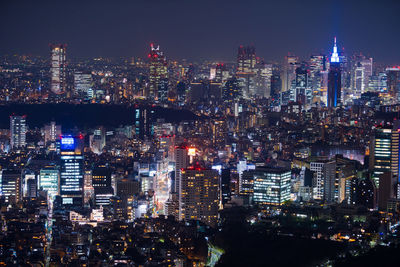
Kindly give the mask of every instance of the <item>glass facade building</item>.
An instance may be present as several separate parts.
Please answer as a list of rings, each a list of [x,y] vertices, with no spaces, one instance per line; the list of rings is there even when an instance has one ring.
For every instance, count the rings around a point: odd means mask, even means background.
[[[258,204],[267,205],[282,205],[285,201],[290,200],[291,178],[291,171],[286,169],[280,168],[259,168],[253,171],[254,187],[253,199],[254,203]]]
[[[65,205],[81,206],[83,202],[83,183],[84,179],[83,174],[83,162],[84,158],[83,153],[83,136],[79,136],[75,137],[71,136],[62,136],[60,142],[61,163],[60,178],[60,194],[62,198],[62,204]]]

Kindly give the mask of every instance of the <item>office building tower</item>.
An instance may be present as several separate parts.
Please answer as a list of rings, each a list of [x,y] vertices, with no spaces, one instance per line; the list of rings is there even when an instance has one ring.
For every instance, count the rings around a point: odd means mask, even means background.
[[[352,85],[353,97],[360,98],[362,94],[368,91],[369,89],[369,82],[371,77],[373,73],[373,59],[371,58],[366,58],[366,57],[362,55],[358,55],[353,58],[352,75],[351,79]]]
[[[391,172],[395,177],[399,176],[399,137],[399,131],[400,127],[397,121],[393,126],[389,127],[384,127],[380,126],[375,129],[375,132],[370,144],[370,167],[373,171],[373,178],[375,182],[377,187],[379,187],[379,177],[386,172]]]
[[[39,189],[42,190],[47,191],[48,195],[52,197],[59,195],[59,188],[60,180],[59,173],[58,169],[54,166],[45,166],[47,167],[41,169],[40,171],[39,178]]]
[[[153,119],[154,109],[150,107],[140,107],[136,106],[134,112],[135,112],[134,117],[135,121],[134,128],[134,132],[137,137],[142,140],[153,135]]]
[[[240,85],[242,89],[242,96],[246,98],[250,98],[256,94],[255,87],[256,63],[256,59],[255,48],[252,46],[241,46],[238,48],[237,65],[237,70],[236,74],[238,78]]]
[[[53,121],[51,123],[44,126],[44,134],[45,144],[49,146],[54,149],[55,149],[56,145],[56,141],[59,140],[62,133],[61,129],[61,125],[56,125],[56,123],[57,122]]]
[[[51,75],[51,92],[55,93],[56,94],[61,94],[65,92],[66,90],[66,45],[64,44],[54,44],[52,45],[51,46],[51,67],[50,71]]]
[[[272,64],[266,64],[263,62],[256,64],[256,69],[255,86],[256,96],[259,97],[269,98],[271,95],[271,83],[273,68]]]
[[[329,203],[331,203],[338,202],[339,194],[339,178],[336,171],[337,171],[337,166],[335,161],[330,161],[332,162],[328,162],[323,165],[323,199]]]
[[[83,152],[83,136],[79,135],[80,136],[63,135],[65,136],[61,136],[60,145],[61,162],[60,171],[60,194],[62,198],[62,204],[68,206],[79,207],[83,205],[83,193],[84,180],[83,163],[84,159]]]
[[[37,183],[36,179],[28,179],[26,183],[26,197],[31,198],[36,198],[37,196]]]
[[[23,197],[28,197],[30,188],[29,187],[28,182],[29,184],[31,180],[35,182],[35,193],[38,185],[35,172],[28,169],[24,169],[22,172],[22,181],[23,187],[22,185],[23,193]]]
[[[379,180],[378,199],[378,206],[379,210],[386,211],[388,207],[388,201],[395,198],[396,177],[394,176],[392,172],[388,171],[390,172],[385,172],[379,176]]]
[[[155,45],[151,43],[150,48],[150,52],[148,55],[149,61],[149,90],[147,96],[152,99],[158,99],[158,94],[160,84],[161,86],[161,81],[168,79],[167,61],[164,55],[159,46],[155,47]],[[163,84],[164,86],[164,81]]]
[[[198,220],[212,226],[216,225],[218,217],[219,199],[219,176],[217,170],[207,169],[198,166],[194,166],[182,170],[181,177],[181,193],[179,199],[179,218],[186,221],[189,220]]]
[[[392,99],[392,103],[397,103],[400,99],[400,67],[394,67],[390,68],[386,68],[387,82],[387,92],[391,98]]]
[[[74,74],[74,94],[85,99],[92,99],[94,96],[93,85],[92,74],[89,72],[76,71]]]
[[[341,68],[339,56],[337,51],[336,38],[334,40],[334,45],[333,52],[331,57],[330,68],[328,76],[328,85],[327,106],[330,108],[337,107],[341,102]]]
[[[295,86],[291,91],[291,95],[290,100],[294,102],[299,102],[303,104],[303,105],[310,104],[311,104],[312,98],[312,94],[311,89],[309,86],[309,72],[304,64],[299,67],[296,68],[296,71]]]
[[[221,199],[222,205],[224,205],[231,200],[231,170],[229,169],[223,169],[221,172]]]
[[[291,171],[283,168],[256,168],[255,170],[251,171],[253,176],[254,183],[253,188],[254,186],[253,199],[254,203],[261,205],[282,205],[286,201],[290,200],[291,176]]]
[[[324,196],[324,165],[328,163],[330,161],[324,160],[316,160],[318,161],[314,161],[310,162],[310,169],[313,173],[313,199],[320,200],[322,200]]]
[[[289,55],[285,57],[281,75],[282,87],[282,92],[285,92],[290,90],[292,82],[295,78],[295,72],[297,65],[298,61],[298,57],[297,57],[293,55]]]
[[[89,140],[90,146],[91,151],[96,154],[101,154],[103,151],[104,146],[105,148],[106,142],[106,132],[104,128],[103,127],[99,127],[99,128],[94,130],[93,134],[89,136]]]
[[[240,73],[253,73],[255,69],[256,63],[256,58],[255,47],[251,46],[244,46],[240,45],[238,49],[237,62],[237,72]]]
[[[10,119],[10,141],[11,149],[26,147],[26,135],[27,129],[26,120],[26,116],[11,116]]]
[[[239,83],[239,82],[236,77],[231,77],[233,78],[228,79],[223,87],[222,94],[222,96],[223,100],[231,102],[240,98],[241,94],[241,89]]]
[[[179,145],[180,146],[175,147],[175,189],[174,191],[179,194],[180,190],[181,170],[187,168],[190,164],[187,145],[183,144]]]
[[[89,204],[90,200],[93,199],[94,193],[94,189],[92,185],[92,170],[85,170],[84,173],[84,204],[85,206]]]
[[[112,186],[112,182],[111,171],[110,169],[103,165],[97,167],[93,169],[92,174],[92,185],[94,189],[95,201],[96,206],[103,206],[110,205],[110,198],[114,195],[114,191]]]
[[[1,187],[3,196],[5,196],[5,200],[6,202],[15,204],[20,202],[21,200],[22,202],[22,187],[21,170],[12,170],[4,169],[6,170],[2,170],[2,180]]]
[[[313,55],[310,59],[310,68],[309,85],[312,91],[313,97],[313,102],[315,101],[321,104],[322,102],[326,102],[324,98],[324,93],[325,95],[327,89],[324,85],[324,75],[328,68],[329,68],[328,64],[327,57],[323,55]]]

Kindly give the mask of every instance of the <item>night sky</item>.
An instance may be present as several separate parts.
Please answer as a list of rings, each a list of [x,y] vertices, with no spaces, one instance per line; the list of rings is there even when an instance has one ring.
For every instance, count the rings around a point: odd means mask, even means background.
[[[204,59],[232,61],[236,58],[237,46],[241,44],[252,44],[256,46],[257,54],[267,60],[281,60],[289,51],[304,58],[311,54],[330,50],[334,36],[337,36],[340,49],[343,45],[348,53],[361,52],[366,55],[373,56],[375,61],[391,64],[400,64],[400,0],[335,0],[281,0],[277,1],[259,0],[238,1],[234,0],[124,0],[85,0],[41,1],[0,0],[0,54],[20,53],[47,56],[49,52],[48,44],[54,42],[68,43],[68,57],[123,56],[134,56],[145,57],[151,42],[159,43],[169,59]]]

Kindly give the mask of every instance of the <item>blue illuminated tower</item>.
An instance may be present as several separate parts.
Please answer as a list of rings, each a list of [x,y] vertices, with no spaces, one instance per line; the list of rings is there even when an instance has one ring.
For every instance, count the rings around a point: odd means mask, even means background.
[[[330,68],[328,76],[328,85],[327,106],[330,107],[337,107],[341,101],[341,74],[340,59],[337,51],[336,38],[335,36],[334,43],[333,52],[331,57]]]
[[[61,163],[60,174],[60,194],[62,198],[62,204],[66,206],[78,207],[83,205],[83,183],[84,179],[83,174],[83,162],[84,158],[83,153],[83,135],[75,136],[65,135],[61,137],[60,144]]]

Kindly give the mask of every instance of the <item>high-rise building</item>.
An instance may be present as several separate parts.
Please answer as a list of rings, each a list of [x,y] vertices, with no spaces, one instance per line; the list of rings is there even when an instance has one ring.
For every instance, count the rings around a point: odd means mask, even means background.
[[[309,85],[309,72],[304,64],[296,68],[295,88],[292,88],[291,93],[290,100],[296,102],[300,102],[305,105],[307,104],[311,104],[312,98],[312,93],[311,89]]]
[[[106,143],[106,132],[104,128],[102,127],[98,127],[100,128],[95,129],[92,136],[91,134],[89,138],[90,147],[93,153],[100,154],[103,152],[103,148],[105,147]]]
[[[397,103],[400,99],[400,67],[391,67],[393,68],[388,68],[386,69],[387,79],[387,91],[389,95],[393,100],[394,103]]]
[[[136,136],[143,140],[145,137],[149,137],[153,135],[153,119],[154,109],[150,108],[142,107],[136,107],[135,109],[135,113],[134,117],[135,121],[134,130]]]
[[[65,135],[61,137],[60,144],[61,163],[60,174],[60,194],[62,198],[62,204],[69,206],[83,206],[83,192],[84,180],[83,163],[84,159],[83,152],[83,136],[80,135],[78,136]]]
[[[256,168],[256,170],[251,171],[253,175],[254,184],[253,201],[258,204],[265,205],[282,205],[286,201],[290,200],[291,176],[291,171],[286,169],[280,168]]]
[[[194,166],[182,170],[181,177],[181,193],[179,199],[179,218],[183,220],[198,220],[215,227],[218,218],[219,198],[219,176],[216,170],[202,168],[198,166]]]
[[[5,197],[5,201],[11,203],[19,203],[22,199],[22,187],[21,170],[11,170],[4,169],[6,170],[2,170],[2,180],[1,185],[2,193]]]
[[[389,171],[390,172],[385,172],[379,176],[379,180],[378,199],[378,206],[379,210],[381,210],[386,211],[388,206],[388,200],[391,199],[395,198],[395,192],[396,178],[393,174],[393,173]]]
[[[222,96],[223,100],[228,101],[232,101],[238,99],[241,95],[241,89],[239,83],[239,81],[235,78],[237,77],[233,77],[229,79],[228,79],[223,87],[222,94]]]
[[[293,55],[289,55],[285,57],[285,58],[281,75],[282,87],[282,92],[286,92],[286,91],[290,90],[292,82],[295,78],[295,71],[297,66],[296,66],[298,62],[298,57],[297,57]]]
[[[26,134],[27,130],[26,121],[26,116],[11,116],[10,119],[10,139],[11,148],[20,148],[25,146],[26,144]]]
[[[256,60],[256,55],[254,46],[241,46],[238,48],[237,65],[237,70],[236,74],[239,80],[242,90],[242,96],[248,98],[253,96],[256,94],[255,89]]]
[[[397,122],[391,127],[384,127],[380,126],[375,129],[374,135],[371,141],[370,154],[370,167],[373,171],[373,178],[378,188],[379,186],[379,177],[386,172],[391,172],[395,177],[399,177],[399,143],[400,145],[399,137],[399,133],[398,129],[400,128]]]
[[[47,167],[41,169],[40,171],[39,180],[39,188],[42,190],[47,191],[48,195],[53,197],[57,195],[59,195],[59,188],[60,180],[59,173],[58,169],[53,166],[45,166]]]
[[[256,58],[255,47],[253,46],[244,46],[240,45],[238,49],[237,62],[237,72],[242,73],[253,73],[256,65]]]
[[[221,172],[221,199],[222,205],[225,205],[231,198],[231,170],[229,169],[223,169]]]
[[[113,191],[111,180],[112,180],[111,175],[111,170],[105,166],[101,165],[93,169],[92,174],[92,185],[94,189],[95,200],[95,204],[98,206],[102,206],[109,205],[110,203],[110,199],[114,194],[114,189]]]
[[[313,96],[317,102],[321,103],[322,102],[326,102],[325,97],[326,91],[327,89],[325,85],[324,87],[324,74],[326,73],[329,66],[327,66],[329,62],[327,61],[327,57],[324,55],[313,55],[310,59],[310,70],[309,85],[311,88]],[[313,101],[314,103],[314,98]]]
[[[336,36],[334,40],[334,45],[333,52],[331,57],[330,68],[328,76],[328,89],[327,106],[331,108],[333,107],[337,107],[341,102],[341,68],[339,56],[337,51],[336,38]]]
[[[44,132],[45,144],[50,146],[51,148],[55,148],[55,144],[57,140],[59,140],[60,137],[62,133],[61,130],[61,125],[56,125],[56,123],[57,122],[53,121],[51,123],[44,126]]]
[[[159,99],[159,88],[162,84],[165,88],[165,79],[168,79],[167,61],[164,55],[159,46],[155,47],[155,45],[151,43],[150,48],[150,52],[148,55],[149,61],[149,86],[148,97],[152,99]]]
[[[180,190],[181,170],[186,168],[188,167],[190,163],[189,161],[188,148],[185,144],[181,144],[181,145],[176,147],[175,150],[175,192],[179,194]]]
[[[329,203],[335,202],[338,200],[339,192],[339,178],[336,171],[337,170],[337,166],[335,161],[331,161],[326,163],[325,163],[323,167],[323,190],[324,200],[328,202]]]
[[[366,57],[362,55],[358,55],[354,57],[353,62],[351,79],[352,85],[353,97],[360,98],[361,95],[369,90],[369,85],[370,77],[372,76],[373,72],[373,59],[371,58],[366,58]]]
[[[92,74],[89,72],[87,72],[78,71],[74,73],[74,94],[78,96],[82,97],[86,99],[92,99],[94,96],[93,85]]]
[[[61,94],[65,92],[66,90],[66,45],[64,44],[53,44],[55,45],[51,45],[51,67],[50,71],[51,75],[51,91],[56,94]]]

